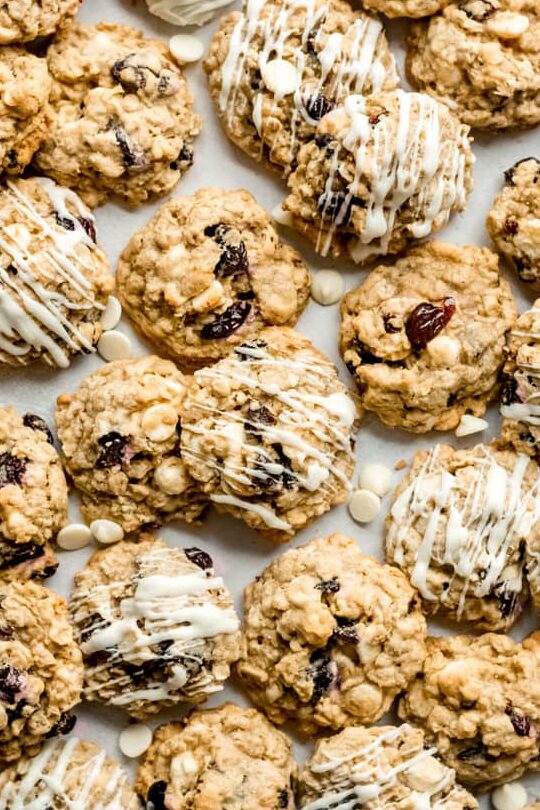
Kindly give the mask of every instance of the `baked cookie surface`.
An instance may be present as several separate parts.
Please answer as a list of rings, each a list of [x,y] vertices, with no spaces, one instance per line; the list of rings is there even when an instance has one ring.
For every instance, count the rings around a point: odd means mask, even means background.
[[[402,691],[421,668],[425,652],[426,623],[415,592],[400,571],[361,554],[356,542],[337,533],[288,551],[271,563],[246,589],[244,595],[244,636],[242,657],[237,665],[237,671],[252,701],[276,723],[295,721],[302,733],[311,734],[321,728],[339,729],[349,725],[375,723],[389,709],[398,693]]]
[[[286,175],[294,168],[299,147],[312,137],[319,120],[349,95],[391,90],[399,84],[396,69],[381,22],[339,0],[307,0],[306,4],[293,0],[271,0],[263,4],[246,1],[242,12],[234,12],[224,17],[212,41],[205,63],[211,94],[226,133],[233,142],[254,159],[265,162]]]
[[[231,810],[244,810],[249,807],[264,810],[295,810],[294,791],[296,779],[296,767],[292,755],[292,746],[287,737],[271,725],[264,716],[254,709],[245,709],[227,702],[219,708],[194,712],[182,723],[168,723],[158,728],[154,734],[153,742],[140,763],[135,786],[138,794],[146,800],[148,807],[174,807],[179,810],[218,810],[225,807]]]
[[[97,25],[77,24],[57,37],[49,49],[47,59],[53,82],[49,120],[50,131],[35,158],[38,168],[62,184],[75,189],[92,208],[103,203],[113,194],[120,196],[131,206],[137,206],[151,198],[170,192],[193,161],[193,141],[200,129],[201,121],[192,108],[193,99],[183,74],[166,47],[158,41],[146,39],[137,29],[111,23],[101,23]]]
[[[536,290],[540,289],[540,159],[528,158],[519,162],[505,172],[506,185],[494,201],[487,218],[487,228],[496,250],[506,259],[516,272],[521,280],[529,284]]]
[[[435,14],[447,5],[452,0],[363,0],[363,6],[368,10],[382,13],[391,18],[400,17],[419,18]]]
[[[446,810],[475,810],[478,806],[475,798],[455,782],[455,772],[440,762],[435,748],[425,746],[423,732],[404,723],[399,727],[390,726],[367,728],[356,726],[347,728],[333,736],[319,741],[313,754],[304,766],[300,775],[300,807],[304,810],[315,810],[341,806],[356,809],[375,810],[379,808],[438,808]]]
[[[126,532],[134,531],[146,524],[157,524],[178,517],[190,522],[197,519],[204,509],[206,501],[197,485],[188,473],[180,452],[181,413],[188,381],[172,363],[154,356],[148,356],[109,363],[84,379],[76,393],[58,397],[56,417],[58,435],[62,445],[64,465],[81,496],[81,511],[88,521],[100,518],[109,518],[119,523]]]
[[[537,769],[540,698],[537,685],[540,674],[540,633],[533,634],[519,644],[503,634],[488,633],[478,637],[464,636],[428,638],[427,653],[423,670],[410,685],[399,706],[399,717],[424,730],[428,743],[436,746],[444,763],[454,769],[460,782],[485,789],[517,778],[529,768]]]
[[[119,764],[107,756],[106,752],[94,743],[71,737],[65,740],[49,740],[40,753],[33,758],[23,757],[14,765],[0,773],[0,810],[23,810],[42,807],[52,810],[63,810],[68,807],[77,807],[77,803],[84,802],[84,810],[140,810],[141,806],[138,798],[130,786],[125,772]]]
[[[81,654],[73,638],[73,632],[68,620],[67,604],[63,598],[33,582],[0,583],[0,761],[10,762],[19,758],[23,753],[30,755],[37,753],[46,739],[69,732],[75,723],[70,711],[80,701],[83,673]]]
[[[10,0],[0,7],[0,44],[4,45],[15,42],[28,42],[37,38],[51,35],[58,29],[68,24],[76,13],[83,0],[41,0],[37,3],[33,0]]]
[[[136,234],[122,253],[117,272],[118,293],[124,307],[136,327],[183,368],[190,369],[210,364],[227,354],[233,346],[253,337],[265,326],[294,325],[308,301],[310,285],[309,272],[299,253],[281,241],[267,214],[246,190],[226,191],[215,187],[199,190],[193,197],[178,197],[165,203],[148,225]]]
[[[500,276],[497,256],[486,248],[460,247],[434,241],[411,249],[393,264],[375,267],[361,286],[347,293],[341,304],[340,351],[359,388],[362,406],[367,410],[373,411],[388,425],[416,432],[454,429],[465,412],[481,416],[498,391],[498,376],[504,360],[505,337],[518,315],[509,284]]]
[[[288,177],[289,193],[282,206],[292,215],[292,225],[313,243],[318,254],[336,256],[348,253],[355,262],[364,262],[378,255],[400,252],[412,239],[423,238],[445,226],[453,212],[464,210],[472,185],[472,156],[468,127],[461,123],[448,108],[427,95],[397,90],[365,97],[353,95],[321,119],[314,138],[302,146],[298,154],[297,169]]]
[[[239,622],[234,610],[232,599],[221,578],[214,574],[212,558],[198,548],[177,549],[150,535],[141,535],[137,543],[123,542],[95,553],[85,568],[76,575],[70,601],[70,610],[85,663],[85,698],[121,708],[134,717],[143,718],[178,704],[203,702],[212,694],[221,690],[240,651]]]
[[[533,126],[540,121],[540,50],[537,45],[540,34],[540,11],[537,0],[466,0],[447,5],[440,14],[414,25],[408,40],[407,73],[413,86],[430,94],[453,109],[463,122],[473,127],[492,129]]]
[[[239,518],[271,541],[286,542],[298,531],[348,497],[355,464],[354,445],[358,416],[355,400],[338,378],[336,367],[303,336],[286,327],[273,327],[262,331],[257,337],[235,347],[231,353],[215,365],[195,372],[184,403],[181,447],[183,459],[192,475],[215,505]]]

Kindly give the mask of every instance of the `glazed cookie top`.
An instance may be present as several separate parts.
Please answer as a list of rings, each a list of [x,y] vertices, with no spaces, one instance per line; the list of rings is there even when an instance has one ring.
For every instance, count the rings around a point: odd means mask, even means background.
[[[276,729],[256,709],[246,709],[227,703],[216,709],[192,713],[184,723],[168,723],[155,730],[153,742],[140,763],[135,787],[139,795],[155,808],[169,806],[181,810],[215,810],[226,807],[230,810],[244,810],[249,807],[259,810],[295,810],[294,794],[296,770],[290,741]]]
[[[102,332],[100,317],[115,282],[108,272],[108,260],[103,250],[97,245],[93,216],[75,193],[59,186],[48,178],[6,180],[0,187],[0,279],[2,290],[0,301],[0,362],[11,365],[26,365],[38,359],[54,366],[67,367],[73,354],[92,352]]]
[[[81,654],[74,640],[65,600],[42,586],[31,582],[0,584],[0,759],[8,762],[18,759],[23,752],[32,755],[37,753],[45,739],[70,731],[74,724],[74,718],[68,713],[80,700],[83,672]]]
[[[112,362],[85,378],[76,393],[61,395],[57,402],[56,420],[65,466],[75,485],[81,492],[83,514],[87,519],[112,518],[128,532],[136,530],[145,524],[157,524],[179,516],[189,522],[199,517],[205,506],[205,499],[188,473],[180,452],[181,414],[188,381],[172,363],[154,356],[148,356]]]
[[[423,670],[411,684],[399,707],[400,717],[423,729],[429,743],[436,746],[444,763],[455,769],[459,781],[486,789],[519,777],[538,757],[538,732],[540,717],[540,699],[537,686],[540,675],[540,633],[533,634],[519,644],[503,634],[488,633],[478,637],[463,636],[428,638],[428,651]]]
[[[176,198],[165,203],[148,225],[133,237],[120,258],[116,277],[122,304],[137,327],[184,368],[192,368],[210,364],[228,353],[230,349],[270,325],[294,325],[308,300],[310,279],[309,272],[299,253],[281,242],[267,214],[246,190],[227,191],[217,188],[205,188],[190,197]]]
[[[10,0],[9,4],[4,2],[0,11],[0,44],[5,45],[14,42],[29,42],[37,38],[51,35],[60,27],[70,22],[83,0],[41,0],[37,3],[32,0]]]
[[[404,723],[399,727],[392,726],[371,728],[357,726],[348,728],[333,736],[318,742],[314,753],[304,766],[300,778],[301,810],[328,810],[339,807],[373,809],[380,808],[436,808],[444,810],[477,810],[477,801],[455,781],[455,772],[438,761],[436,748],[425,746],[423,732]]]
[[[340,346],[343,358],[359,386],[362,405],[368,410],[375,411],[384,423],[417,432],[454,429],[464,413],[483,414],[487,403],[496,394],[500,369],[503,363],[506,335],[518,315],[509,284],[500,276],[497,256],[486,248],[460,247],[433,241],[410,250],[392,265],[381,265],[374,269],[360,287],[350,291],[342,300]]]
[[[424,237],[446,225],[452,212],[463,210],[472,185],[472,155],[469,138],[469,128],[459,122],[448,108],[426,95],[397,90],[366,97],[351,95],[338,107],[323,117],[312,140],[299,150],[297,167],[288,180],[290,193],[282,206],[291,213],[294,225],[313,242],[317,251],[323,255],[339,255],[348,251],[355,262],[362,262],[374,256],[401,251],[409,240]]]
[[[350,725],[375,723],[391,706],[395,697],[420,670],[425,653],[426,624],[414,590],[399,571],[362,554],[354,541],[337,533],[288,551],[271,563],[245,590],[244,635],[243,655],[236,667],[255,705],[264,710],[273,722],[294,721],[303,733],[310,734],[322,727],[337,729]]]
[[[353,449],[358,417],[355,401],[338,378],[336,367],[303,336],[288,328],[268,328],[255,339],[241,344],[214,366],[196,372],[185,401],[182,425],[182,456],[191,473],[214,503],[238,516],[269,539],[283,543],[314,519],[345,499],[350,488],[355,461]]]
[[[273,167],[286,174],[294,167],[299,146],[311,138],[319,120],[336,105],[349,95],[391,90],[399,84],[395,66],[381,22],[339,0],[271,0],[265,3],[246,0],[242,13],[236,12],[224,17],[211,45],[205,64],[211,92],[228,135],[238,146],[257,160],[266,160]]]
[[[221,689],[239,652],[239,622],[234,610],[232,599],[221,578],[215,575],[211,556],[196,548],[177,549],[150,535],[141,535],[137,543],[123,542],[94,554],[86,568],[75,576],[70,608],[85,661],[85,697],[122,708],[134,717],[144,717],[182,702],[200,702]]]
[[[54,40],[47,55],[53,86],[51,98],[50,133],[35,158],[39,168],[65,185],[75,188],[92,208],[102,203],[112,194],[121,195],[129,205],[139,205],[152,196],[168,193],[193,161],[192,143],[201,126],[200,118],[192,111],[192,97],[183,74],[166,47],[158,41],[146,39],[137,29],[106,22],[95,25],[76,24]]]
[[[391,18],[402,17],[419,18],[434,14],[446,6],[452,0],[363,0],[363,4],[366,9],[382,13]]]
[[[528,543],[540,543],[540,473],[537,466],[528,456],[484,445],[458,451],[446,445],[437,445],[432,451],[416,453],[410,471],[395,491],[392,509],[387,520],[386,549],[387,559],[406,573],[420,593],[429,612],[439,611],[454,619],[467,621],[482,629],[507,630],[520,614],[528,594],[524,573],[525,561],[524,547]]]
[[[540,121],[540,51],[538,47],[540,32],[540,11],[536,0],[463,0],[449,3],[441,13],[424,22],[415,24],[412,29],[408,45],[407,70],[409,78],[414,86],[429,93],[452,108],[466,124],[475,127],[498,129],[519,126],[532,126]]]
[[[46,743],[41,752],[33,758],[23,757],[16,764],[0,773],[0,810],[35,810],[44,806],[50,810],[63,810],[68,807],[72,810],[140,810],[140,802],[128,782],[127,775],[119,764],[107,756],[105,751],[93,743],[71,737],[65,740],[52,740]]]

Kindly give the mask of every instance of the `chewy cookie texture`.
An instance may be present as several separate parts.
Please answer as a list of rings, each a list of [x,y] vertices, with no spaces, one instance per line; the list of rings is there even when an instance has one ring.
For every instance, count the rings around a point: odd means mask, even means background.
[[[0,45],[16,42],[29,42],[38,38],[49,36],[70,23],[81,4],[83,0],[41,0],[37,2],[33,0],[10,0],[4,3],[0,9]]]

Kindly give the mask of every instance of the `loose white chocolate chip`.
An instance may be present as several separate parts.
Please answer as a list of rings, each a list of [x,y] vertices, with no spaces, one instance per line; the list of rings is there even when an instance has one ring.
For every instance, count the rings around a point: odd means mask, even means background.
[[[122,314],[122,307],[119,299],[114,296],[109,296],[106,306],[101,316],[101,325],[105,331],[113,330],[119,324]]]
[[[90,542],[92,535],[89,527],[81,523],[72,523],[61,529],[56,538],[57,545],[64,550],[76,550],[85,547]]]
[[[142,755],[149,747],[152,741],[152,731],[147,725],[140,723],[129,725],[119,734],[119,747],[123,754],[130,758],[136,758]]]
[[[361,523],[368,523],[374,520],[379,513],[381,506],[380,498],[374,493],[366,489],[358,489],[350,495],[348,503],[348,508],[351,515],[354,520]]]
[[[521,810],[527,805],[527,794],[525,788],[518,782],[511,782],[496,788],[491,795],[491,801],[496,810]]]
[[[486,26],[488,31],[498,37],[504,39],[512,39],[520,37],[529,27],[530,24],[529,19],[526,15],[509,11],[500,11],[488,20]]]
[[[488,422],[485,420],[469,414],[464,414],[461,418],[460,422],[455,431],[455,435],[458,437],[463,437],[484,431],[488,426]]]
[[[448,366],[452,366],[457,363],[461,349],[461,344],[457,339],[443,335],[439,335],[427,344],[427,351],[430,356],[437,365]]]
[[[262,70],[262,78],[267,88],[272,92],[282,97],[294,93],[298,85],[298,77],[296,68],[292,63],[282,59],[273,59],[266,63]]]
[[[361,471],[359,477],[360,488],[368,490],[381,498],[390,490],[392,481],[392,471],[384,465],[379,463],[371,463],[364,466]]]
[[[345,290],[345,285],[344,280],[341,274],[332,270],[323,270],[313,274],[311,285],[311,297],[318,303],[324,306],[335,304],[342,298]]]
[[[130,358],[132,354],[131,343],[128,337],[119,331],[111,330],[103,333],[98,342],[97,347],[99,354],[107,361],[113,361]]]
[[[101,544],[108,545],[116,543],[122,540],[124,536],[124,531],[120,525],[113,521],[106,519],[95,519],[90,525],[90,530],[94,538]]]
[[[154,480],[158,488],[163,492],[170,495],[178,495],[185,491],[189,484],[189,478],[182,460],[178,458],[167,458],[156,469],[154,476]]]
[[[202,56],[204,52],[204,45],[200,39],[192,35],[186,34],[177,34],[170,38],[169,43],[169,50],[177,62],[181,64],[198,61]]]
[[[280,203],[273,208],[271,215],[274,221],[283,226],[292,227],[293,223],[293,218],[291,212],[285,211],[282,207]]]
[[[179,417],[177,411],[171,405],[165,404],[158,404],[149,408],[142,416],[142,427],[146,435],[151,441],[160,442],[167,440],[175,433]]]

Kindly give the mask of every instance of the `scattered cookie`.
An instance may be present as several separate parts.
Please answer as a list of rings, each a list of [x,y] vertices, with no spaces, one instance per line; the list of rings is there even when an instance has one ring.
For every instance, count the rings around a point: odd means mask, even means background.
[[[433,15],[447,5],[452,0],[363,0],[363,6],[368,10],[382,13],[391,18],[400,17],[419,18]]]
[[[281,242],[267,214],[246,190],[227,191],[217,188],[205,188],[190,197],[178,197],[165,203],[147,226],[133,236],[120,258],[117,273],[118,290],[123,306],[136,328],[183,368],[192,369],[216,362],[235,346],[253,337],[265,326],[295,324],[308,301],[310,280],[309,272],[299,253]]]
[[[270,540],[286,543],[299,530],[347,498],[355,465],[354,446],[358,415],[355,401],[338,377],[336,367],[304,337],[290,329],[273,327],[262,331],[257,338],[239,345],[226,357],[213,366],[196,372],[184,403],[181,444],[182,457],[192,475],[217,507],[240,518]]]
[[[292,757],[292,747],[289,740],[254,709],[246,709],[227,703],[216,709],[194,712],[182,723],[170,723],[160,726],[155,732],[153,742],[140,764],[135,785],[138,794],[146,800],[148,807],[173,807],[177,810],[190,810],[194,808],[226,807],[231,810],[243,810],[248,807],[259,810],[295,810],[294,794],[296,779],[296,766]]]
[[[319,728],[338,729],[349,725],[374,723],[389,709],[395,698],[421,668],[425,652],[426,624],[414,590],[399,571],[362,554],[354,541],[337,533],[288,551],[268,565],[244,592],[244,647],[237,671],[253,703],[265,712],[274,723],[295,722],[303,733],[312,734]]]
[[[375,267],[361,286],[348,292],[342,302],[340,343],[341,355],[358,384],[362,406],[376,413],[385,424],[415,432],[456,429],[464,413],[481,416],[498,391],[499,372],[503,364],[506,335],[518,315],[509,284],[500,276],[497,256],[486,248],[457,246],[433,241],[410,250],[393,264]]]
[[[69,25],[81,4],[83,0],[49,0],[37,2],[30,0],[16,0],[8,3],[3,3],[0,9],[0,44],[4,45],[15,42],[30,42],[40,37],[46,37]]]
[[[76,24],[55,38],[47,53],[49,69],[53,79],[51,99],[50,131],[35,158],[38,168],[64,185],[76,189],[91,207],[102,204],[113,194],[120,196],[131,206],[137,206],[151,198],[169,193],[193,162],[193,141],[201,128],[201,121],[192,108],[192,96],[182,72],[163,43],[147,39],[136,29],[103,21],[97,25]]]

